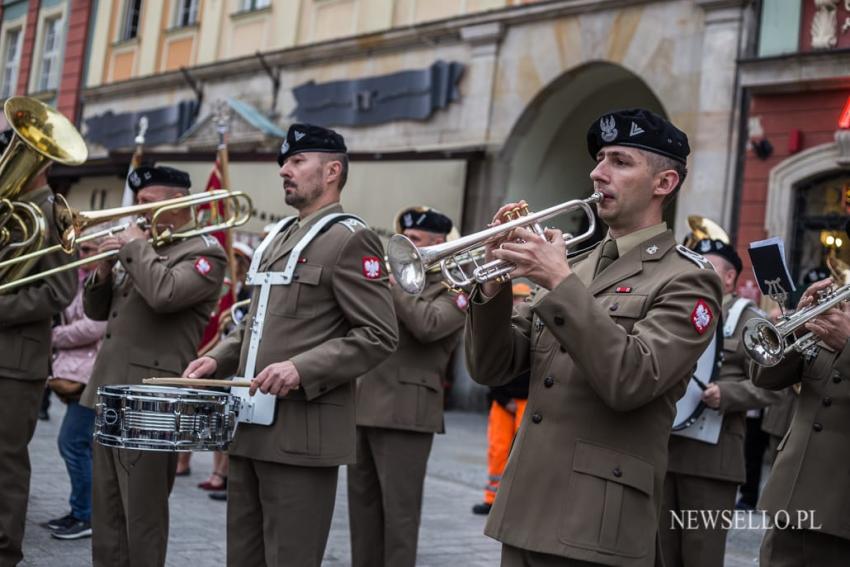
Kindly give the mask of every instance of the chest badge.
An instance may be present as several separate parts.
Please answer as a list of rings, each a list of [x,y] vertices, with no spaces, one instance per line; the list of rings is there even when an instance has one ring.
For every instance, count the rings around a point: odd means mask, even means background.
[[[650,255],[655,255],[658,251],[658,246],[653,244],[646,248],[646,253]]]
[[[627,286],[621,286],[616,288],[615,292],[619,294],[627,294],[632,292],[632,288]]]

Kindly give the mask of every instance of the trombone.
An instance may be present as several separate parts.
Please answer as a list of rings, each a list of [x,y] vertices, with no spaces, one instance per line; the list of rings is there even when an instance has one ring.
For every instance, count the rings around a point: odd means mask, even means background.
[[[0,271],[20,262],[33,262],[44,255],[57,252],[72,253],[78,244],[125,230],[134,224],[148,228],[151,233],[150,241],[155,247],[174,241],[237,227],[246,223],[251,217],[252,202],[249,196],[243,192],[233,192],[226,190],[216,190],[146,204],[95,211],[82,212],[72,209],[63,198],[57,198],[53,205],[56,228],[60,236],[60,243],[0,263]],[[226,201],[230,201],[229,215],[221,221],[183,231],[175,231],[171,228],[161,229],[158,220],[163,213],[185,208]],[[0,284],[0,294],[15,288],[52,275],[116,256],[120,250],[104,252],[54,268],[19,278]],[[137,216],[134,220],[102,231],[83,236],[80,234],[89,227],[133,215]],[[144,217],[144,213],[152,213],[149,221]]]
[[[584,212],[588,220],[588,229],[577,236],[564,235],[564,243],[569,247],[592,237],[595,231],[596,223],[591,205],[603,201],[603,193],[595,192],[584,200],[571,200],[535,213],[529,213],[504,223],[449,242],[418,248],[405,236],[397,234],[390,239],[387,249],[387,255],[391,270],[402,289],[411,294],[420,294],[425,286],[425,274],[433,267],[439,265],[445,278],[455,287],[461,288],[472,284],[507,278],[516,267],[513,263],[497,260],[481,264],[476,260],[481,254],[481,247],[503,237],[518,227],[530,227],[537,233],[542,235],[543,231],[538,222],[575,210]],[[471,263],[476,266],[469,275],[463,269],[463,264]],[[453,274],[452,270],[458,271],[460,275]]]

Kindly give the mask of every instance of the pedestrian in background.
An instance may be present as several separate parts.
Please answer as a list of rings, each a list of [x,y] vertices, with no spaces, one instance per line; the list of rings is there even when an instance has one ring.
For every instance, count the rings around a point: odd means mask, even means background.
[[[95,411],[79,404],[82,392],[89,379],[97,352],[106,329],[106,323],[92,320],[85,316],[83,304],[83,281],[91,271],[91,267],[83,267],[78,272],[80,285],[72,303],[61,313],[61,323],[52,329],[53,359],[53,372],[48,381],[48,386],[67,406],[58,438],[58,447],[67,469],[71,485],[70,504],[70,513],[50,521],[45,524],[55,539],[76,539],[91,536],[92,439],[95,417]],[[81,244],[79,250],[81,260],[97,252],[98,244],[88,241]]]

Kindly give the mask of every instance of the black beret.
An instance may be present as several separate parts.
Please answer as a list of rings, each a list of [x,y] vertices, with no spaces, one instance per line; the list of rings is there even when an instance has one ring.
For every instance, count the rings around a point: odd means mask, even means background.
[[[131,172],[128,178],[128,183],[131,190],[135,193],[142,189],[152,186],[165,186],[189,189],[191,186],[191,182],[189,174],[183,171],[173,168],[165,166],[151,167],[143,166],[137,168]]]
[[[741,258],[733,247],[720,240],[714,239],[705,239],[697,241],[693,246],[693,249],[701,254],[715,254],[727,260],[735,269],[737,273],[741,272],[743,267]]]
[[[0,156],[4,153],[8,146],[10,144],[14,134],[13,130],[11,128],[0,132]]]
[[[665,119],[650,111],[643,109],[630,109],[612,112],[601,117],[590,126],[587,135],[587,144],[590,155],[595,159],[600,149],[606,146],[615,145],[634,147],[671,158],[684,164],[690,152],[687,135]]]
[[[281,167],[289,156],[304,152],[346,153],[347,149],[343,137],[335,131],[318,126],[307,124],[296,124],[291,125],[287,133],[286,138],[282,144],[278,156],[278,163]]]
[[[397,230],[400,232],[406,229],[416,229],[439,234],[447,234],[452,230],[453,224],[449,217],[437,210],[422,206],[408,208],[400,212],[397,218]]]

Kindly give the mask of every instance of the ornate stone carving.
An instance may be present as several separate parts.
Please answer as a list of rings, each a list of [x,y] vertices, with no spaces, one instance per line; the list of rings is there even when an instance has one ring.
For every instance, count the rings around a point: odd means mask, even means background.
[[[839,0],[814,0],[815,9],[816,9],[811,25],[811,44],[813,49],[828,49],[837,46],[838,21],[837,16],[837,5]]]

